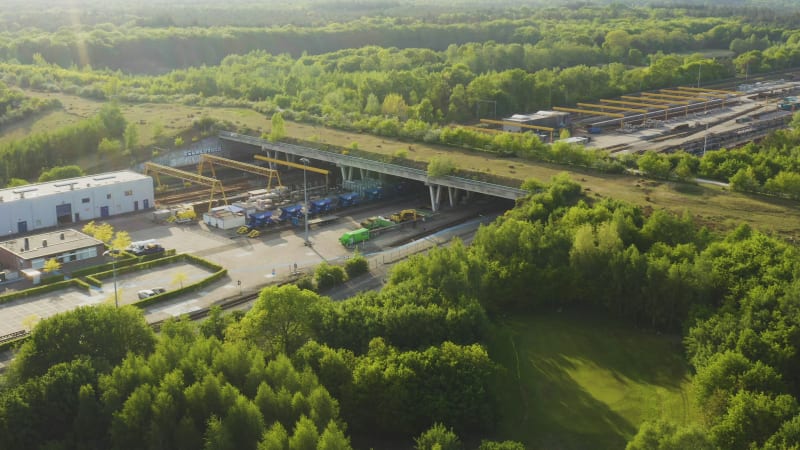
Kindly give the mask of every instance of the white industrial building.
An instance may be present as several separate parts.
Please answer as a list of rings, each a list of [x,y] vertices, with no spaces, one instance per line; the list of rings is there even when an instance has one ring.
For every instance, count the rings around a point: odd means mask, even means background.
[[[0,236],[4,236],[84,221],[100,219],[131,212],[150,209],[154,206],[154,191],[152,178],[132,171],[119,171],[89,176],[28,185],[0,190]]]

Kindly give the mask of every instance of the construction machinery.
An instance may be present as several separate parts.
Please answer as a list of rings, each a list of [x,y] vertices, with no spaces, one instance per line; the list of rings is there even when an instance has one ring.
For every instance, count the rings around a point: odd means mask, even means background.
[[[394,214],[390,215],[390,220],[396,223],[400,223],[408,221],[414,221],[418,219],[419,215],[417,211],[413,209],[406,209]]]
[[[215,193],[221,194],[223,202],[227,205],[227,200],[223,186],[220,180],[170,167],[157,164],[150,162],[146,162],[144,166],[144,175],[154,174],[158,187],[162,187],[160,175],[170,176],[188,182],[202,185],[210,188],[210,195],[208,208],[210,211],[213,204]]]
[[[345,208],[355,206],[360,203],[360,194],[353,192],[349,192],[351,193],[347,193],[339,195],[339,208]]]
[[[281,181],[278,171],[272,169],[254,165],[209,154],[202,154],[198,169],[198,174],[203,175],[204,168],[207,164],[211,171],[213,178],[217,178],[214,165],[230,168],[253,174],[265,176],[267,180],[266,190],[272,189],[273,178],[277,178],[277,186],[281,186]]]
[[[396,223],[393,221],[380,216],[375,216],[377,217],[372,217],[365,220],[360,223],[362,227],[367,229],[372,230],[394,226]]]
[[[322,214],[326,214],[334,210],[334,201],[330,198],[324,198],[317,200],[311,201],[308,206],[308,214],[314,216]]]
[[[351,247],[359,243],[369,240],[370,236],[370,230],[365,228],[361,228],[356,230],[344,233],[339,239],[341,244],[346,247]]]

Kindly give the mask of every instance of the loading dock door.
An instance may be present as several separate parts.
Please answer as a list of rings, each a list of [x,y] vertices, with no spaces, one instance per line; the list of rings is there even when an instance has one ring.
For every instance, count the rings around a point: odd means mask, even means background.
[[[72,223],[72,215],[71,204],[63,204],[61,205],[57,205],[56,208],[57,222],[60,224]]]

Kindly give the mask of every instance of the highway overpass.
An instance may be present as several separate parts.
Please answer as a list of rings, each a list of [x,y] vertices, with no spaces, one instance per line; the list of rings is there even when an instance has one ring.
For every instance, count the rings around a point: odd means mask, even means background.
[[[429,187],[432,208],[435,212],[441,204],[443,189],[446,189],[451,206],[455,205],[461,193],[476,193],[513,200],[526,196],[528,192],[518,188],[483,182],[456,176],[429,177],[425,170],[348,155],[298,145],[279,142],[272,142],[256,137],[228,132],[220,132],[219,137],[222,143],[226,141],[250,145],[258,147],[268,156],[275,158],[281,154],[292,155],[295,159],[303,157],[313,160],[323,161],[334,164],[341,169],[342,179],[348,181],[353,179],[355,169],[357,174],[364,178],[370,173],[385,174],[400,178],[422,182]]]

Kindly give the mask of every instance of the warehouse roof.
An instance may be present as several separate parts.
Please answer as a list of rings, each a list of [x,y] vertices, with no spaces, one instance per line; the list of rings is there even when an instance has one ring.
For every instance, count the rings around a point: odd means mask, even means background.
[[[10,188],[0,189],[0,202],[8,202],[23,199],[52,195],[67,191],[85,189],[100,186],[112,185],[117,183],[145,179],[150,177],[131,171],[127,170],[125,171],[109,172],[100,174],[41,183],[32,184]]]
[[[102,241],[72,229],[61,230],[22,237],[11,240],[0,242],[0,247],[20,258],[29,259],[39,258],[94,246],[102,244]],[[28,242],[28,250],[24,250],[26,239]]]

